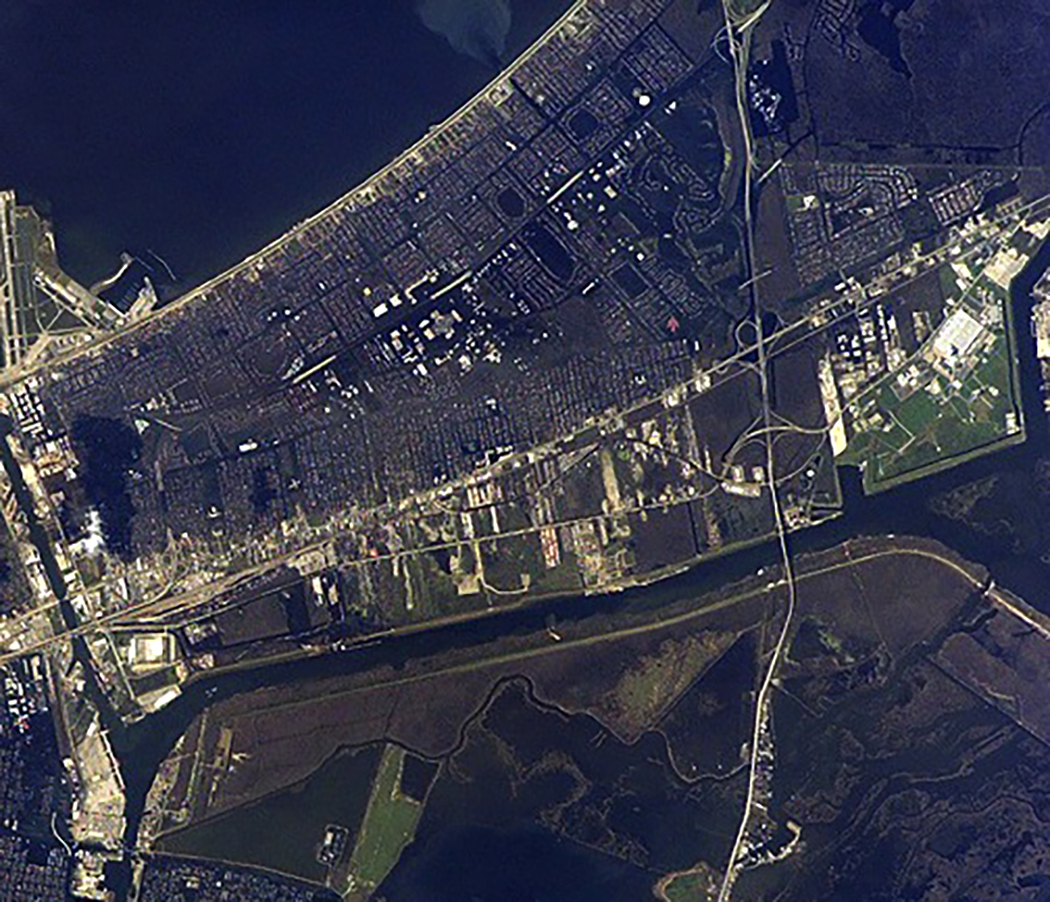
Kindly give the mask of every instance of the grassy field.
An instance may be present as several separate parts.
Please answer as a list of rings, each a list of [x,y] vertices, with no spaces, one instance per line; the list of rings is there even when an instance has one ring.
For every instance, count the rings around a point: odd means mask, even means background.
[[[328,824],[338,824],[357,832],[368,808],[368,788],[379,764],[378,748],[373,747],[362,750],[338,752],[304,781],[271,794],[259,801],[167,835],[157,843],[160,850],[184,855],[214,858],[245,865],[260,866],[318,883],[325,881],[327,868],[317,860],[317,850]]]
[[[839,463],[864,465],[864,484],[866,492],[874,492],[959,462],[1023,435],[1018,419],[1010,416],[1019,412],[1012,347],[1007,327],[998,332],[989,348],[982,352],[980,361],[951,397],[934,395],[924,387],[903,400],[898,399],[888,384],[876,392],[864,413],[868,419],[877,411],[883,423],[853,433]]]
[[[367,893],[376,888],[395,866],[403,849],[413,838],[424,807],[399,791],[404,754],[403,749],[388,745],[385,749],[373,783],[366,814],[350,860],[350,891],[354,895]]]
[[[647,729],[653,728],[672,703],[683,694],[698,676],[714,664],[736,640],[737,634],[733,632],[709,632],[675,641],[667,640],[652,654],[640,656],[634,665],[625,670],[612,692],[606,698],[602,712],[603,719],[612,724],[623,738],[634,739]]]
[[[670,902],[698,902],[709,897],[710,878],[704,873],[683,873],[675,876],[664,888],[664,897]]]

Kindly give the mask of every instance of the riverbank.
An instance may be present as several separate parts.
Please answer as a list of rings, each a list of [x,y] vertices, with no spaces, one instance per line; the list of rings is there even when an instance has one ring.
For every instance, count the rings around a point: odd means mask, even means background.
[[[732,572],[707,573],[701,567],[664,583],[604,596],[579,597],[534,608],[504,610],[485,621],[472,624],[457,624],[363,648],[356,652],[315,658],[200,680],[164,711],[125,731],[116,741],[131,777],[155,771],[156,766],[146,766],[145,755],[166,755],[169,746],[158,734],[163,726],[180,735],[201,710],[210,709],[209,722],[214,725],[221,715],[257,696],[283,698],[293,707],[311,698],[333,699],[344,693],[411,684],[443,674],[465,675],[481,669],[513,665],[526,660],[686,624],[720,610],[764,597],[777,588],[775,548],[767,546],[733,559]],[[979,565],[971,565],[938,544],[918,537],[892,540],[857,540],[852,544],[858,550],[852,559],[888,548],[892,554],[921,554],[971,573],[976,584],[986,577]],[[806,573],[824,556],[842,552],[819,549],[802,556],[799,572]],[[548,630],[549,618],[555,616],[559,641],[552,640]],[[128,788],[132,796],[144,790],[140,780],[138,789]]]
[[[574,623],[600,632],[611,617],[666,615],[703,593],[747,579],[763,579],[754,575],[777,562],[776,550],[768,540],[647,585],[610,593],[554,598],[506,609],[482,620],[466,620],[386,638],[343,654],[331,654],[270,664],[221,675],[203,675],[165,709],[130,728],[108,723],[128,790],[129,845],[133,843],[154,773],[197,714],[232,697],[273,686],[298,685],[362,673],[372,681],[393,670],[405,670],[415,661],[453,652],[471,661],[487,643],[513,644],[524,636],[539,636],[542,644],[552,643],[548,630],[549,618],[556,619],[558,635],[571,635]],[[942,540],[969,559],[987,566],[999,583],[1021,595],[1031,597],[1024,587],[1033,574],[1045,580],[1046,566],[1036,557],[1022,559],[1033,568],[1018,581],[1015,554],[956,524],[934,515],[927,505],[930,497],[1004,469],[1031,469],[1045,450],[1045,419],[1032,416],[1027,397],[1034,390],[1027,371],[1022,376],[1031,440],[916,483],[865,498],[856,472],[842,471],[845,515],[790,537],[791,552],[797,556],[820,551],[860,535],[921,533]],[[1027,296],[1021,279],[1014,296],[1016,319],[1022,322]],[[1050,266],[1050,252],[1043,250],[1037,262]],[[1037,274],[1034,267],[1024,273],[1034,283]],[[1022,364],[1035,364],[1022,353]]]
[[[652,664],[648,678],[638,669],[655,656],[664,658],[716,636],[757,635],[757,626],[776,616],[777,602],[784,601],[784,584],[777,572],[765,572],[731,586],[643,612],[624,611],[560,626],[561,642],[554,642],[543,632],[499,638],[485,646],[467,646],[376,673],[365,673],[304,685],[297,683],[266,689],[221,703],[209,709],[199,741],[180,748],[178,758],[200,781],[180,784],[216,849],[223,849],[253,813],[237,804],[247,791],[250,805],[260,796],[286,798],[289,778],[307,792],[316,767],[346,750],[391,741],[430,761],[447,761],[465,749],[471,724],[478,723],[496,695],[516,681],[527,681],[531,701],[554,711],[565,721],[574,717],[595,718],[611,735],[609,745],[643,757],[671,754],[676,728],[663,729],[664,714],[707,669],[702,662],[720,661],[727,643],[705,645],[693,676],[676,684],[663,681],[664,666]],[[930,541],[904,538],[857,541],[799,560],[798,579],[806,610],[827,611],[829,604],[845,603],[844,629],[873,636],[888,634],[893,654],[903,654],[947,610],[987,584],[988,573]],[[875,606],[876,624],[858,625],[855,614],[863,609],[840,598],[842,586],[862,574],[868,593],[884,584],[886,574],[904,571],[916,579]],[[637,730],[622,732],[607,697],[633,698],[632,685],[656,677],[655,687],[670,694],[666,706],[651,708]],[[717,772],[670,758],[675,779],[687,787]],[[219,747],[233,751],[243,763],[225,774],[191,763],[212,762]],[[932,589],[934,595],[915,618],[901,618],[901,611]],[[178,849],[195,847],[200,838],[193,831],[170,834]],[[746,695],[747,679],[732,677],[725,688]],[[181,796],[162,800],[166,810],[180,809],[188,801]],[[730,740],[727,762],[740,748]]]

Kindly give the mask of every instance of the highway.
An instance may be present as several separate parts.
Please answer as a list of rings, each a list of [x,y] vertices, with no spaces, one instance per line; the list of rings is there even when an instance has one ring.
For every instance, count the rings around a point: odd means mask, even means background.
[[[651,621],[589,635],[575,637],[563,635],[559,641],[530,648],[469,661],[406,676],[398,676],[367,685],[367,689],[400,686],[428,680],[441,675],[468,672],[489,667],[558,653],[571,649],[592,647],[609,641],[642,635],[702,618],[714,613],[769,594],[785,587],[786,580],[781,578],[742,589],[724,597],[668,617],[658,617]],[[860,554],[848,554],[840,560],[799,573],[794,580],[796,586],[835,572],[889,557],[918,557],[944,566],[957,573],[975,587],[984,587],[985,581],[954,560],[930,549],[902,545],[871,550]],[[267,710],[292,708],[311,703],[312,699],[301,697],[272,706]],[[329,693],[325,698],[336,698],[362,691],[362,687],[356,686],[345,690]],[[380,638],[387,639],[419,630],[413,628],[382,633]],[[491,612],[481,612],[481,616],[492,616]],[[889,544],[900,540],[888,539]]]
[[[1050,640],[1050,618],[1031,608],[1027,605],[996,587],[993,579],[986,591],[986,596],[991,602],[1036,631],[1045,639]]]
[[[704,375],[724,381],[752,371],[759,376],[763,414],[737,441],[733,453],[748,442],[761,440],[765,446],[766,482],[770,490],[777,536],[788,582],[788,606],[785,619],[758,692],[751,755],[749,791],[737,841],[719,899],[724,902],[732,885],[730,872],[744,841],[753,805],[757,764],[771,684],[790,628],[794,604],[792,565],[776,488],[808,466],[808,460],[792,473],[778,475],[775,450],[778,436],[788,432],[819,435],[835,425],[808,428],[777,421],[770,405],[769,360],[799,345],[837,322],[830,314],[839,310],[854,315],[879,303],[883,295],[869,293],[862,299],[843,297],[825,306],[823,323],[803,318],[765,335],[756,292],[763,274],[758,272],[744,286],[754,297],[755,342],[741,343],[735,353],[711,366]],[[331,540],[326,538],[217,579],[205,587],[180,592],[177,574],[165,592],[37,642],[27,643],[24,648],[0,652],[0,664],[66,641],[73,635],[87,635],[100,629],[135,625],[147,628],[172,614],[188,617],[242,581],[260,575],[307,552],[326,548]],[[753,188],[770,173],[757,174],[753,151],[746,83],[751,33],[768,7],[768,1],[742,17],[733,12],[730,0],[724,0],[725,30],[736,75],[738,113],[744,144],[745,238],[749,272],[756,273],[751,201]],[[203,296],[213,285],[280,249],[284,244],[360,192],[369,190],[388,172],[458,120],[491,92],[492,84],[396,160],[335,203],[236,266],[149,317],[145,317],[87,347],[71,351],[71,357],[90,352],[104,342],[138,328]],[[63,363],[69,356],[45,362],[30,358],[0,374],[0,385],[11,385],[33,372]],[[576,0],[564,16],[499,78],[506,78],[575,13],[587,5],[588,0]],[[721,464],[722,473],[709,471],[700,461],[681,459],[714,480],[722,480],[734,457],[732,453]],[[603,421],[609,422],[660,401],[648,398],[625,409],[611,412]],[[551,445],[524,451],[501,462],[498,467],[551,449]],[[882,385],[879,379],[842,408],[842,415],[862,398]],[[413,553],[456,547],[460,541],[415,548]],[[423,504],[438,500],[434,491],[416,497]],[[538,526],[504,533],[509,536],[538,531]],[[691,391],[695,376],[675,389]],[[463,487],[465,478],[448,484],[445,488]],[[885,285],[895,274],[887,272],[878,282]],[[661,505],[641,505],[626,510],[640,510]],[[1031,209],[1046,201],[1046,196],[1030,204]],[[467,479],[476,479],[485,474],[473,473]],[[580,177],[582,171],[571,177],[569,184]],[[568,525],[577,520],[568,520],[554,525]],[[439,626],[441,620],[421,627]],[[28,618],[44,608],[24,614]],[[497,588],[496,593],[516,594]],[[754,354],[757,364],[747,361]]]
[[[756,696],[748,765],[748,779],[743,812],[718,893],[718,902],[727,902],[738,873],[738,863],[745,847],[755,802],[761,752],[766,746],[765,740],[769,722],[769,699],[777,669],[792,626],[797,594],[794,566],[787,543],[787,531],[781,509],[775,478],[776,471],[774,426],[770,400],[769,365],[763,333],[762,311],[757,292],[757,281],[750,285],[757,346],[757,373],[760,380],[764,444],[766,453],[766,481],[769,488],[777,538],[781,556],[787,599],[783,621]],[[752,194],[755,163],[747,91],[747,75],[751,32],[768,6],[768,0],[742,20],[735,19],[730,0],[723,0],[725,28],[734,68],[737,108],[744,145],[744,223],[747,272],[755,273],[754,226],[752,220]]]
[[[757,693],[748,770],[748,783],[740,823],[717,896],[718,902],[728,902],[739,870],[739,862],[746,849],[749,828],[755,806],[761,752],[769,745],[765,741],[768,725],[770,692],[791,628],[797,597],[792,560],[787,544],[786,533],[776,490],[775,442],[778,435],[787,432],[814,434],[830,430],[834,424],[815,429],[774,423],[769,401],[769,340],[763,335],[761,309],[755,288],[762,277],[760,273],[748,282],[754,306],[754,325],[757,337],[754,347],[758,362],[753,368],[759,377],[762,397],[761,426],[747,431],[734,447],[734,451],[756,437],[764,440],[768,475],[777,535],[785,576],[783,582],[787,590],[787,601],[782,624]],[[747,75],[751,33],[768,6],[768,0],[746,15],[735,15],[731,0],[722,0],[725,23],[722,33],[727,37],[735,73],[737,109],[745,150],[744,171],[744,205],[745,239],[749,272],[755,273],[754,234],[751,205],[755,166],[747,93]],[[990,593],[989,599],[1048,637],[1047,627],[1034,612],[1026,611],[999,593]],[[890,372],[867,386],[842,407],[840,416],[879,388],[892,376]],[[762,182],[783,160],[779,159],[760,177]],[[983,274],[983,268],[965,292],[971,291]],[[1032,209],[1046,201],[1044,196],[1031,204]],[[778,346],[777,353],[786,349]],[[879,300],[878,296],[867,305]]]
[[[758,337],[753,348],[758,362],[753,368],[759,377],[762,397],[761,426],[752,428],[742,435],[727,458],[756,437],[764,439],[768,476],[778,541],[785,575],[782,583],[787,589],[787,601],[782,624],[755,699],[754,718],[748,765],[748,782],[739,826],[718,893],[718,902],[728,902],[739,870],[739,862],[746,849],[748,833],[755,806],[761,753],[769,745],[765,741],[769,715],[769,699],[776,673],[791,629],[797,598],[793,567],[777,492],[775,448],[776,437],[783,433],[816,434],[829,431],[836,424],[810,429],[789,424],[774,424],[769,402],[769,339],[763,335],[761,309],[755,289],[763,274],[758,274],[745,284],[750,288],[754,307],[754,326]],[[755,165],[746,86],[751,32],[769,5],[767,1],[743,17],[735,16],[730,0],[723,0],[725,25],[721,33],[727,37],[735,73],[737,109],[745,150],[744,173],[744,204],[745,238],[749,272],[756,273],[751,202]],[[889,373],[864,389],[843,406],[840,416],[882,386],[893,373]],[[992,599],[1011,613],[1034,625],[1045,635],[1045,627],[1040,627],[1016,608],[993,594]],[[759,179],[763,182],[783,160],[779,158]],[[790,348],[810,337],[810,333],[790,343]],[[864,305],[869,307],[880,299],[877,294]],[[978,275],[967,291],[980,279]],[[1041,197],[1032,206],[1044,202]],[[778,354],[787,348],[777,347]]]
[[[881,293],[860,300],[845,296],[824,306],[822,323],[804,317],[768,334],[763,334],[760,315],[756,321],[756,341],[738,347],[735,353],[713,364],[706,370],[669,390],[688,395],[697,393],[697,377],[708,377],[715,385],[749,372],[768,374],[769,360],[793,349],[841,320],[832,313],[856,315],[880,302]],[[289,562],[302,553],[325,548],[331,541],[328,537],[219,578],[207,585],[190,591],[179,592],[178,579],[173,578],[166,592],[81,626],[75,634],[82,635],[104,626],[143,624],[178,612],[189,614],[242,581]],[[717,482],[724,479],[734,456],[746,442],[766,439],[767,474],[777,486],[790,480],[810,464],[808,457],[790,473],[777,475],[772,452],[777,436],[787,432],[818,435],[830,429],[834,424],[811,428],[773,422],[768,406],[769,382],[762,378],[763,414],[737,441],[718,473],[709,471],[700,460],[680,459]],[[558,441],[514,453],[493,466],[489,472],[498,472],[501,468],[525,462],[531,456],[555,453]],[[611,411],[599,423],[608,427],[617,419],[631,415],[660,402],[660,397],[647,397],[628,407]],[[0,661],[23,656],[64,640],[70,634],[63,632],[44,642],[27,643],[23,648],[0,653]],[[466,482],[486,477],[481,470],[444,485],[443,490],[462,488]],[[439,489],[419,493],[416,499],[418,504],[437,503]],[[419,553],[457,546],[458,542],[432,544],[414,550]],[[1030,212],[1050,200],[1050,194],[1027,204],[1020,212]],[[869,386],[843,407],[842,415],[873,389]],[[909,263],[883,275],[882,282],[892,282]],[[1018,223],[998,236],[1000,243],[1008,240],[1020,227]],[[531,527],[506,534],[514,535],[537,531],[541,527]],[[746,168],[745,179],[750,183],[754,167]],[[383,517],[385,508],[377,508],[372,514]],[[747,362],[753,354],[759,359],[758,365]],[[573,520],[552,525],[569,525]],[[968,253],[976,253],[979,243]]]

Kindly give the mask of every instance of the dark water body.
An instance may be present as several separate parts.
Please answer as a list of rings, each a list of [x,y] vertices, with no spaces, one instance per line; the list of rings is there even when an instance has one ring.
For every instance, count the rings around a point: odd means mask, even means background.
[[[415,839],[378,892],[392,902],[467,898],[495,902],[502,899],[634,900],[648,898],[657,875],[691,866],[699,858],[718,860],[729,853],[736,818],[735,805],[723,805],[727,792],[715,782],[702,785],[687,783],[672,768],[663,737],[647,732],[633,744],[623,744],[588,714],[569,714],[538,700],[528,678],[511,678],[498,685],[480,713],[467,727],[462,741],[432,790]],[[522,845],[527,857],[505,851],[508,846]],[[738,682],[731,692],[744,696],[743,684]],[[547,828],[546,835],[535,830],[539,822]]]
[[[0,4],[0,183],[15,190],[54,221],[62,266],[87,285],[115,271],[121,251],[156,252],[172,267],[182,290],[207,278],[251,252],[367,177],[473,95],[568,7],[569,0],[315,0],[197,0],[121,2],[106,0],[20,0]]]
[[[543,267],[562,284],[566,284],[571,277],[574,269],[574,261],[570,254],[549,229],[541,223],[529,223],[522,231],[522,236],[525,243],[533,252]]]
[[[1050,265],[1050,246],[1048,242],[1012,286],[1028,441],[1020,445],[874,497],[863,497],[857,472],[842,471],[846,515],[837,520],[790,537],[791,550],[797,554],[829,547],[853,536],[894,533],[924,535],[939,539],[966,557],[986,565],[998,582],[1045,611],[1050,610],[1050,566],[1042,559],[1050,544],[1050,527],[1039,516],[1032,489],[1040,461],[1050,458],[1047,421],[1043,414],[1034,344],[1028,329],[1032,285]],[[778,560],[775,543],[768,543],[703,564],[685,573],[649,587],[604,595],[549,600],[521,610],[507,611],[475,623],[461,623],[340,654],[275,665],[202,680],[189,686],[182,696],[160,712],[126,729],[104,705],[103,716],[119,756],[128,793],[129,838],[132,842],[154,772],[195,715],[213,702],[262,687],[367,670],[382,665],[402,666],[410,660],[512,635],[544,630],[549,615],[565,622],[628,609],[653,608],[710,590],[746,576]],[[1008,491],[995,515],[1034,520],[1035,538],[1020,547],[1004,537],[985,535],[933,513],[928,502],[933,496],[987,476],[997,476],[1014,489]],[[11,475],[17,471],[4,442],[0,452]],[[472,846],[450,838],[453,847],[466,851]],[[15,477],[16,495],[21,505],[27,503]],[[494,848],[504,840],[493,834]],[[518,841],[531,843],[527,836],[515,836]],[[551,856],[562,854],[551,846]]]
[[[209,703],[260,687],[363,671],[382,665],[400,666],[412,659],[517,634],[542,630],[551,614],[563,622],[633,608],[653,608],[742,578],[778,560],[776,545],[771,542],[702,564],[683,574],[648,587],[617,593],[546,601],[522,610],[507,611],[478,622],[457,624],[348,652],[204,679],[192,685],[163,711],[128,729],[112,732],[125,771],[132,823],[136,823],[154,771],[191,719]],[[841,471],[847,513],[837,520],[792,536],[790,542],[794,554],[826,548],[857,535],[912,534],[937,538],[970,559],[986,565],[998,581],[1044,611],[1050,611],[1050,567],[1040,557],[1042,549],[1025,551],[935,514],[928,503],[932,496],[989,475],[1014,476],[1027,486],[1040,459],[1050,457],[1047,422],[1042,412],[1034,344],[1028,330],[1031,290],[1040,273],[1050,267],[1050,246],[1048,242],[1014,284],[1014,308],[1022,370],[1022,390],[1029,438],[1026,443],[873,497],[863,497],[857,471]],[[1030,492],[1017,499],[1016,516],[1023,516],[1022,506],[1033,510]]]
[[[901,41],[901,29],[896,19],[903,12],[908,12],[915,0],[889,0],[885,2],[869,1],[861,7],[858,14],[857,33],[861,40],[882,56],[894,71],[910,79],[912,74],[910,67],[902,54]]]
[[[512,6],[510,0],[418,0],[417,9],[420,19],[426,27],[435,33],[443,35],[454,49],[488,65],[498,68],[506,50],[506,45],[512,22]]]
[[[747,687],[755,685],[757,644],[755,636],[750,633],[739,638],[674,705],[659,726],[666,738],[678,771],[691,779],[708,774],[725,775],[738,763],[741,745],[748,740],[753,716],[753,701]]]
[[[507,830],[467,826],[444,832],[427,855],[414,861],[383,884],[383,890],[393,902],[507,902],[622,902],[648,898],[652,881],[648,876],[633,872],[616,859],[578,846],[539,827],[523,824]]]
[[[262,0],[103,2],[99,0],[41,0],[0,4],[0,179],[55,220],[62,263],[87,284],[114,270],[120,251],[153,249],[173,267],[184,289],[234,262],[361,180],[451,112],[495,74],[496,59],[509,60],[563,10],[569,0],[498,0],[489,8],[479,0],[463,0],[464,19],[450,13],[454,0],[317,0],[308,4]],[[355,651],[202,680],[162,711],[126,729],[103,707],[128,789],[131,841],[156,768],[195,715],[212,702],[260,687],[355,672],[544,628],[546,618],[580,619],[633,607],[656,607],[740,578],[778,560],[771,543],[706,564],[652,587],[622,593],[546,602],[471,624],[460,624]],[[936,494],[993,474],[1022,489],[1002,502],[1019,519],[1035,497],[1025,492],[1040,459],[1050,454],[1028,324],[1030,286],[1050,263],[1049,244],[1015,284],[1014,301],[1029,440],[1025,444],[873,498],[863,498],[857,473],[843,472],[847,514],[834,523],[791,537],[795,554],[823,548],[858,534],[908,533],[931,536],[989,567],[998,581],[1044,610],[1050,610],[1050,569],[1039,557],[1050,546],[1044,534],[1020,551],[1004,537],[988,537],[933,513],[927,501]],[[573,888],[610,885],[600,863],[581,864],[572,847],[530,827],[503,831],[465,829],[449,836],[420,879],[434,887],[432,898],[562,898],[583,899]],[[62,581],[52,554],[43,558],[57,593]],[[478,859],[501,862],[500,874],[487,873],[470,864]],[[0,443],[1,462],[14,473],[6,443]],[[554,887],[544,881],[543,872],[562,877]],[[509,28],[502,10],[510,3]]]
[[[620,835],[638,836],[646,844],[676,849],[694,833],[687,787],[671,775],[659,738],[651,734],[629,748],[612,739],[599,744],[593,740],[603,731],[589,715],[566,715],[537,702],[527,679],[504,682],[466,733],[464,741],[434,786],[415,839],[377,893],[391,902],[473,899],[483,902],[544,899],[607,902],[645,898],[662,861],[647,867],[598,852],[605,831],[593,814],[601,808],[606,826]],[[636,799],[659,799],[659,804],[642,812]],[[548,830],[537,829],[540,812],[547,812]],[[558,835],[549,827],[556,822],[567,835]]]
[[[400,785],[400,791],[411,798],[421,802],[425,801],[432,782],[437,773],[438,767],[436,763],[422,759],[412,754],[406,754],[403,763]]]

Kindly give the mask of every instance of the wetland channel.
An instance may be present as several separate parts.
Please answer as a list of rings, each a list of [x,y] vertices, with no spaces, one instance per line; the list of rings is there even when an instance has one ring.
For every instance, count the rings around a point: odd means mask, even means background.
[[[363,646],[355,650],[201,678],[187,686],[181,696],[159,712],[126,727],[102,701],[102,713],[121,766],[127,792],[127,845],[133,847],[146,796],[155,772],[195,716],[219,700],[264,687],[365,671],[382,666],[398,667],[415,658],[434,656],[496,639],[542,631],[551,616],[563,622],[606,616],[619,612],[657,608],[686,596],[697,596],[776,564],[779,554],[774,540],[697,565],[685,572],[653,584],[621,592],[550,599],[525,608],[504,611],[477,621],[456,623]],[[1050,530],[1022,551],[1011,538],[936,514],[929,499],[974,482],[996,477],[1018,487],[1000,503],[1006,506],[996,516],[1022,515],[1032,505],[1031,486],[1042,460],[1050,457],[1047,419],[1042,406],[1039,369],[1029,329],[1033,285],[1050,266],[1050,245],[1047,241],[1011,287],[1020,363],[1027,438],[1026,442],[874,496],[864,496],[856,470],[841,470],[844,515],[789,537],[792,554],[814,553],[859,535],[911,534],[939,540],[965,557],[988,568],[997,582],[1044,611],[1050,610],[1050,599],[1042,598],[1037,589],[1048,584],[1050,569],[1044,553],[1050,546]],[[30,515],[32,501],[6,441],[0,443],[0,458],[14,484],[18,504]],[[47,564],[47,538],[39,526],[30,532]],[[83,641],[76,642],[78,656],[87,657]]]

